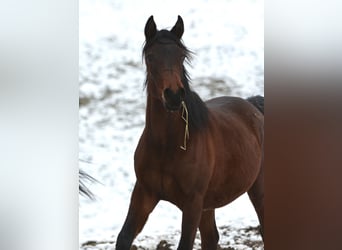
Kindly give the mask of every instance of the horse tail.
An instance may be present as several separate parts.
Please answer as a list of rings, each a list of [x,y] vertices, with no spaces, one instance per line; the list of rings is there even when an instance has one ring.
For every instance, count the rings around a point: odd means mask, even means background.
[[[97,180],[82,170],[80,168],[79,173],[79,193],[82,195],[87,197],[92,200],[95,200],[95,197],[93,193],[89,190],[87,186],[86,186],[84,181],[97,182],[98,182]]]
[[[259,95],[255,96],[252,96],[246,99],[246,100],[252,104],[263,114],[264,114],[264,97]]]

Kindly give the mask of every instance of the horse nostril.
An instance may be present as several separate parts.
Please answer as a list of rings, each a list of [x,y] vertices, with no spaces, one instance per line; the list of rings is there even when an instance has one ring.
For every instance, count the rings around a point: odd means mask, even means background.
[[[185,92],[184,88],[180,88],[177,92],[173,92],[170,88],[166,88],[164,91],[164,97],[167,98],[174,98],[178,97],[179,99],[179,96],[182,100],[185,96]]]
[[[182,99],[183,99],[183,95],[182,97],[184,91],[183,89],[179,89],[175,92],[170,89],[171,88],[166,88],[163,92],[164,105],[166,105],[167,109],[172,110],[176,110],[180,108]]]
[[[164,90],[164,97],[168,98],[169,97],[173,94],[172,93],[171,89],[167,88]]]

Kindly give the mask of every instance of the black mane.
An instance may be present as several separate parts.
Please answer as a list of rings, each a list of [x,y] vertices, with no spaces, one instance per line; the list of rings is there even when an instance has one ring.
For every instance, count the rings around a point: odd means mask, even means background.
[[[189,115],[189,119],[190,129],[192,128],[199,129],[206,126],[208,122],[208,110],[206,105],[202,100],[197,93],[191,90],[189,83],[189,76],[184,66],[183,70],[184,74],[182,81],[183,85],[185,89],[185,101],[188,111]]]
[[[194,129],[199,129],[207,126],[208,120],[208,110],[205,103],[202,100],[197,93],[192,90],[190,86],[190,78],[188,72],[183,64],[183,72],[182,81],[185,91],[185,102],[188,110],[189,120],[189,125],[190,131]],[[183,50],[185,57],[187,62],[190,63],[193,53],[183,44],[181,40],[177,38],[174,34],[166,30],[159,30],[153,38],[145,42],[143,49],[143,57],[145,54],[147,49],[151,47],[154,43],[176,43],[177,46]],[[148,83],[147,76],[145,82],[145,88]]]

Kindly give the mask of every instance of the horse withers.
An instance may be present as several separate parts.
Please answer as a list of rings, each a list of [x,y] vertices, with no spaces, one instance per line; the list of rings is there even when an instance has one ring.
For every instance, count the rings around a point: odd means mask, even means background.
[[[215,209],[228,204],[247,191],[258,216],[263,233],[264,195],[263,149],[264,121],[263,110],[264,98],[259,95],[246,100],[236,97],[220,97],[203,102],[199,96],[190,88],[188,75],[184,63],[190,59],[191,53],[184,45],[181,40],[184,30],[183,20],[180,16],[171,30],[158,30],[152,16],[147,21],[144,32],[146,40],[143,50],[146,67],[146,77],[147,101],[145,126],[134,155],[134,163],[137,180],[131,198],[128,214],[116,241],[116,250],[129,250],[133,240],[142,229],[149,215],[160,200],[168,201],[177,206],[182,212],[181,238],[177,250],[192,250],[197,227],[200,231],[202,249],[212,250],[217,248],[219,236],[215,220]]]

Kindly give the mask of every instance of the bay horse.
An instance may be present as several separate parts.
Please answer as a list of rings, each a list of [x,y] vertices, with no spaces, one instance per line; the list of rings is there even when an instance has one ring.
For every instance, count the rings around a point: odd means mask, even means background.
[[[147,101],[145,126],[134,155],[134,166],[137,179],[133,191],[127,216],[116,242],[116,250],[129,250],[135,237],[142,229],[149,215],[160,200],[168,201],[177,206],[182,212],[181,238],[177,250],[192,250],[197,228],[200,228],[201,248],[205,250],[217,249],[219,236],[215,220],[215,209],[231,202],[247,191],[256,211],[263,233],[264,195],[263,147],[264,123],[263,107],[264,98],[257,95],[246,100],[238,97],[218,97],[205,102],[189,87],[189,76],[184,65],[185,61],[190,59],[191,53],[185,46],[181,40],[184,30],[183,20],[180,16],[171,30],[158,30],[152,15],[147,21],[144,31],[146,40],[143,50],[143,54],[146,66],[146,79]]]

